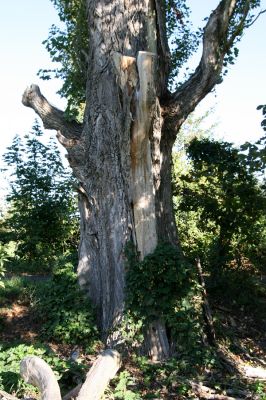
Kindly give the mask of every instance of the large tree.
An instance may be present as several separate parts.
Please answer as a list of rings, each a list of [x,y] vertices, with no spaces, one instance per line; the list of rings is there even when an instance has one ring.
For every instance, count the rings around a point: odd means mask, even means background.
[[[175,90],[169,91],[169,80],[173,78],[168,38],[175,33],[174,20],[177,27],[184,24],[179,8],[185,5],[185,1],[142,0],[137,2],[133,0],[87,0],[87,36],[86,63],[87,67],[86,104],[83,123],[70,122],[63,112],[50,105],[35,84],[28,87],[23,96],[23,104],[34,109],[42,119],[46,129],[56,129],[59,142],[67,149],[69,163],[79,181],[79,203],[81,219],[81,231],[78,272],[80,284],[87,290],[98,312],[98,319],[104,338],[109,344],[121,341],[121,335],[114,328],[123,316],[125,297],[125,249],[128,242],[132,241],[142,259],[156,248],[158,242],[166,241],[178,247],[178,240],[172,204],[171,177],[172,148],[181,125],[202,99],[220,82],[224,64],[232,58],[234,47],[246,27],[252,23],[252,12],[260,3],[256,0],[222,0],[209,17],[202,35],[202,57],[194,73]],[[164,358],[170,353],[164,322],[158,318],[148,327],[147,340],[148,352],[155,358]]]

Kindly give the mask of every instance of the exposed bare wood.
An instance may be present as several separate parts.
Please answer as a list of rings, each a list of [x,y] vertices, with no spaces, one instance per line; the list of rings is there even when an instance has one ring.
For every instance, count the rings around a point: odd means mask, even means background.
[[[68,122],[64,116],[64,112],[51,105],[47,100],[42,94],[38,85],[33,84],[26,88],[23,94],[22,101],[23,105],[31,108],[39,115],[42,120],[43,124],[46,129],[50,129],[60,131],[63,136],[68,139],[78,139],[81,135],[82,129],[82,125],[81,125],[74,121]]]
[[[261,367],[255,367],[248,365],[247,365],[243,367],[243,370],[246,377],[250,378],[254,378],[259,379],[266,380],[266,369],[265,369]]]
[[[11,395],[2,390],[0,390],[0,400],[18,400],[18,398]]]
[[[121,366],[121,357],[119,353],[115,350],[107,349],[100,355],[94,363],[87,375],[86,379],[80,390],[78,395],[77,400],[99,400],[104,392],[109,382],[116,374],[118,370]]]
[[[156,320],[149,324],[147,333],[147,337],[145,339],[147,346],[149,355],[153,361],[161,361],[166,359],[169,357],[170,351],[169,342],[167,337],[166,332],[165,324],[160,320]]]
[[[153,117],[153,112],[156,101],[156,92],[154,78],[156,58],[155,54],[148,52],[138,52],[137,64],[139,79],[139,88],[136,94],[136,113],[132,128],[131,143],[131,153],[132,183],[131,188],[137,243],[137,247],[140,254],[141,258],[155,250],[157,244],[155,210],[155,198],[154,193],[150,142],[149,134]]]
[[[22,377],[27,383],[31,384],[39,389],[41,393],[42,400],[61,400],[60,388],[53,372],[49,365],[45,361],[40,358],[36,356],[28,356],[23,359],[20,364],[20,373]]]

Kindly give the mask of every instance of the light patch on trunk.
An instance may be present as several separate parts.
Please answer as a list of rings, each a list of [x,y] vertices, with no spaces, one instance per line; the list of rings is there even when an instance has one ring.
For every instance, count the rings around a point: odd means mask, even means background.
[[[155,213],[155,195],[154,191],[150,142],[149,138],[149,134],[153,118],[154,108],[156,101],[156,91],[154,82],[156,54],[148,52],[138,52],[137,63],[139,81],[139,88],[136,94],[136,113],[132,128],[131,148],[132,182],[131,188],[135,227],[138,250],[142,259],[154,250],[157,244],[156,224]]]
[[[127,85],[128,93],[130,95],[132,91],[135,87],[137,83],[138,76],[137,75],[136,62],[136,58],[134,57],[124,56],[120,53],[116,52],[114,52],[112,56],[112,57],[116,71],[118,80],[119,80],[119,85],[123,91]]]

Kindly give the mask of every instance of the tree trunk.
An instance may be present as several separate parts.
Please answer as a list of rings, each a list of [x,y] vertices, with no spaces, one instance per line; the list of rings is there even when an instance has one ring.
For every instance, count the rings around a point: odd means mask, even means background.
[[[169,70],[169,52],[166,36],[164,6],[162,0],[126,0],[87,0],[89,45],[85,116],[83,125],[67,122],[62,112],[51,106],[41,94],[39,88],[33,85],[26,90],[23,96],[23,104],[33,108],[41,117],[46,128],[56,129],[59,142],[67,149],[69,163],[79,181],[79,204],[81,219],[81,236],[80,240],[78,274],[80,284],[88,293],[97,310],[98,322],[104,339],[112,346],[124,340],[115,328],[123,317],[125,298],[125,249],[128,242],[133,242],[141,259],[154,250],[158,242],[162,240],[178,245],[172,202],[171,183],[171,152],[178,130],[188,115],[207,93],[211,91],[220,78],[224,57],[237,36],[242,32],[241,28],[250,6],[245,7],[239,23],[228,29],[236,8],[237,0],[222,0],[210,17],[204,31],[202,58],[198,67],[188,80],[174,93],[167,92],[167,81]],[[158,319],[147,330],[147,352],[157,359],[162,359],[170,354],[164,322]]]
[[[123,317],[125,280],[125,247],[129,241],[134,243],[141,259],[155,249],[158,239],[155,197],[160,184],[160,172],[161,164],[160,144],[162,119],[158,96],[163,90],[162,85],[158,85],[158,70],[155,11],[151,2],[147,0],[140,3],[131,0],[125,3],[118,1],[104,4],[97,1],[88,1],[89,17],[89,39],[90,43],[89,68],[87,87],[87,106],[83,135],[85,156],[83,165],[75,166],[76,173],[84,191],[80,197],[81,225],[80,259],[78,269],[79,282],[88,292],[98,310],[99,321],[104,337],[113,346],[114,342],[122,340],[117,334],[110,334],[110,330]],[[161,346],[164,354],[169,355],[164,345],[165,337]],[[162,350],[158,350],[156,358],[160,356]]]

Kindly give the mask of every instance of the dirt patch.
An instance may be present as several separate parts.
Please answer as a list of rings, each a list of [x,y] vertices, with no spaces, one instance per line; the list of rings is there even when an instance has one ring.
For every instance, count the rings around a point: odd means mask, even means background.
[[[4,342],[10,342],[22,340],[28,342],[33,342],[38,335],[41,327],[39,322],[37,322],[27,306],[14,302],[10,307],[1,309],[0,311],[1,325],[1,340]]]

